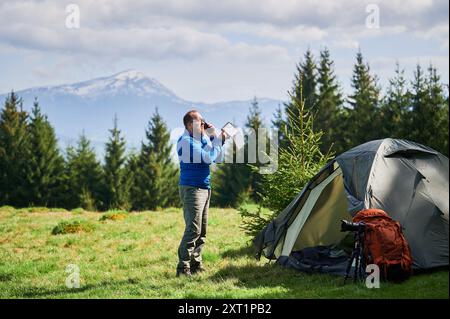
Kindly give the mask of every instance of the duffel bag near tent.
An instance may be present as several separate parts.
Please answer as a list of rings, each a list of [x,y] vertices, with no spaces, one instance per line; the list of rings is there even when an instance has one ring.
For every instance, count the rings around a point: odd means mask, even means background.
[[[316,175],[278,216],[264,228],[254,241],[258,258],[263,254],[266,258],[280,260],[288,258],[291,253],[310,247],[337,245],[349,234],[340,231],[341,219],[350,220],[362,208],[377,208],[385,211],[403,226],[403,231],[411,249],[414,269],[426,269],[449,265],[448,243],[449,239],[449,159],[431,148],[408,141],[388,138],[368,142],[358,146],[338,156],[324,167]]]

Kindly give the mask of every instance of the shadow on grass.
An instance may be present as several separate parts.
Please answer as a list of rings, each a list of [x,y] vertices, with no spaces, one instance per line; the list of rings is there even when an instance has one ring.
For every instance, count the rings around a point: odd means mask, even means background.
[[[185,298],[274,298],[290,299],[297,298],[378,298],[448,298],[448,270],[431,274],[424,274],[415,276],[403,284],[383,284],[383,289],[367,289],[363,283],[356,284],[350,283],[343,285],[343,278],[324,274],[306,274],[272,264],[254,264],[249,263],[242,265],[229,265],[208,276],[190,279],[184,279],[189,290],[186,294]],[[77,289],[70,289],[62,286],[54,288],[16,286],[10,294],[10,298],[104,298],[112,298],[112,292],[122,291],[137,297],[143,297],[141,289],[158,289],[160,285],[151,288],[145,279],[130,278],[125,280],[105,281],[83,285]],[[205,279],[220,285],[226,282],[225,286],[229,287],[230,282],[236,289],[208,289],[209,285],[202,286]],[[425,290],[423,293],[419,293],[420,289]]]
[[[270,262],[262,258],[265,262],[257,263],[255,257],[256,252],[252,244],[248,244],[235,249],[230,249],[220,254],[224,258],[229,258],[233,259],[246,258],[253,261],[243,265],[231,265],[221,269],[208,278],[213,281],[219,282],[227,280],[232,280],[236,282],[236,286],[248,289],[260,290],[258,293],[258,298],[298,298],[304,296],[316,297],[323,294],[325,289],[342,286],[344,278],[332,276],[325,274],[308,274],[284,267],[275,264],[275,260]],[[272,291],[274,292],[262,293],[262,291]],[[224,297],[227,298],[227,293],[224,293]],[[310,290],[303,293],[302,290]]]
[[[448,270],[432,271],[415,275],[403,283],[381,282],[382,289],[368,289],[363,281],[354,283],[350,280],[344,285],[344,277],[320,273],[303,273],[274,264],[249,263],[244,265],[230,265],[219,270],[207,279],[217,282],[232,281],[235,286],[244,289],[250,289],[256,298],[280,298],[284,299],[301,298],[358,298],[396,299],[401,298],[448,298]],[[233,292],[224,292],[218,297],[227,298],[233,298]]]
[[[256,264],[248,264],[240,266],[231,265],[221,269],[208,278],[213,281],[220,282],[228,280],[234,281],[236,286],[247,289],[254,289],[258,298],[282,298],[286,299],[293,298],[316,298],[333,297],[333,293],[330,297],[329,291],[333,289],[340,289],[343,285],[343,278],[324,274],[308,274],[300,272],[277,265],[273,263],[269,264],[267,263],[263,265],[254,263]],[[224,293],[223,298],[233,297]]]
[[[0,282],[5,282],[12,281],[14,277],[15,276],[11,273],[4,273],[0,274]]]
[[[224,258],[234,258],[247,257],[254,258],[256,252],[252,245],[247,245],[241,247],[237,249],[230,249],[225,251],[220,255]]]
[[[17,290],[14,295],[19,298],[49,298],[53,297],[58,298],[66,298],[71,296],[76,297],[77,294],[84,292],[101,288],[105,290],[109,290],[114,288],[137,283],[133,280],[128,278],[128,280],[105,282],[101,282],[94,284],[89,284],[83,285],[79,288],[69,288],[63,287],[56,289],[50,289],[42,287],[17,287]]]
[[[16,292],[16,297],[23,298],[38,298],[53,297],[51,296],[57,297],[60,295],[76,294],[93,288],[93,285],[87,285],[82,287],[74,289],[65,288],[63,289],[49,289],[38,287],[32,287],[20,288],[20,292]]]

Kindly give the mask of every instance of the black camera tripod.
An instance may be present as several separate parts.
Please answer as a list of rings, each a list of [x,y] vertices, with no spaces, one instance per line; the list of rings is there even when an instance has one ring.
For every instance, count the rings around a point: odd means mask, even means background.
[[[362,222],[362,224],[358,225],[357,230],[353,231],[354,233],[354,247],[347,265],[346,274],[344,280],[345,285],[346,281],[350,276],[351,268],[354,260],[355,262],[353,281],[356,283],[359,277],[361,280],[365,278],[365,268],[364,245],[364,234],[365,226]]]

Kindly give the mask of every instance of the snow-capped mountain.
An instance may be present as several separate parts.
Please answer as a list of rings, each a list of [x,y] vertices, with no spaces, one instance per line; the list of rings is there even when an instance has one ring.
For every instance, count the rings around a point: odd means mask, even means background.
[[[46,87],[33,88],[25,90],[27,94],[46,95],[50,96],[61,95],[73,95],[88,99],[99,99],[119,95],[154,96],[164,96],[175,100],[179,98],[175,94],[155,79],[146,76],[142,72],[134,70],[127,70],[107,77],[103,77],[77,83]]]
[[[39,87],[22,90],[16,92],[23,100],[24,109],[29,110],[33,103],[34,98],[37,97],[42,110],[47,114],[50,121],[54,127],[62,146],[74,142],[83,131],[92,141],[96,148],[100,153],[109,134],[108,130],[112,127],[114,115],[117,115],[119,127],[125,135],[128,145],[132,147],[138,147],[143,139],[148,122],[156,108],[164,119],[173,133],[173,139],[183,127],[182,118],[185,112],[193,108],[198,109],[209,122],[219,127],[229,121],[243,126],[252,100],[214,103],[207,103],[187,101],[179,97],[173,92],[155,79],[135,70],[128,70],[113,75],[76,83],[45,87]],[[282,101],[263,98],[257,100],[262,110],[265,121],[269,124],[273,113]],[[9,92],[0,95],[3,102]]]

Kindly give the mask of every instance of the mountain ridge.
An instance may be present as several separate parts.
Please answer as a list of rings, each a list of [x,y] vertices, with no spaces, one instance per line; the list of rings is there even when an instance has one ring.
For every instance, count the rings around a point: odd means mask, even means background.
[[[83,131],[90,140],[97,144],[106,142],[109,131],[113,124],[113,117],[117,115],[120,128],[124,134],[130,147],[138,147],[145,136],[145,128],[156,107],[171,131],[182,128],[182,116],[189,110],[194,108],[199,110],[209,122],[219,126],[230,120],[239,126],[244,125],[252,99],[246,100],[235,100],[212,103],[196,102],[183,99],[156,79],[148,76],[142,72],[134,69],[129,69],[108,76],[104,76],[82,81],[51,86],[40,86],[14,91],[17,95],[23,99],[24,109],[30,111],[35,97],[37,97],[42,110],[48,116],[49,120],[54,127],[63,147],[72,143]],[[282,105],[283,101],[267,98],[257,99],[266,123],[269,125],[273,114],[278,105]],[[3,101],[10,92],[0,94]],[[175,134],[171,134],[172,140],[176,138]],[[101,146],[96,145],[96,149]]]

